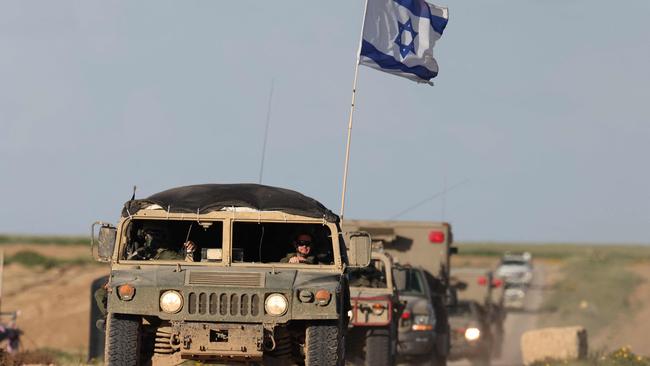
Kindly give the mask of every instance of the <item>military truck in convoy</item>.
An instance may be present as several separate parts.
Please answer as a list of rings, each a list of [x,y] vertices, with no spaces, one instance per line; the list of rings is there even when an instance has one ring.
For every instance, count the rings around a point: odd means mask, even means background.
[[[384,253],[380,248],[372,252],[370,266],[352,269],[349,274],[351,309],[350,327],[347,338],[346,356],[349,364],[363,364],[369,366],[394,365],[397,345],[397,321],[401,312],[401,308],[393,277],[393,262],[391,257]]]
[[[343,365],[350,299],[347,271],[350,267],[366,267],[370,260],[370,237],[363,233],[347,233],[347,249],[337,216],[318,202],[295,191],[254,184],[206,184],[175,188],[141,199],[126,201],[118,225],[99,223],[93,225],[92,245],[96,259],[110,263],[110,275],[106,287],[105,365],[178,364],[187,360],[230,363],[237,362],[273,364]]]
[[[503,292],[504,284],[502,280],[493,276],[492,272],[483,268],[454,268],[451,274],[451,286],[457,294],[457,301],[450,305],[448,309],[452,335],[450,359],[468,359],[475,365],[489,365],[492,358],[500,356],[504,333],[505,309]]]
[[[397,361],[412,362],[445,366],[450,346],[450,337],[448,320],[445,306],[449,283],[450,263],[451,255],[457,251],[452,245],[453,241],[451,226],[445,222],[347,220],[343,224],[344,230],[368,232],[374,243],[380,243],[384,251],[401,264],[395,268],[394,275],[400,301],[404,308],[398,324]]]

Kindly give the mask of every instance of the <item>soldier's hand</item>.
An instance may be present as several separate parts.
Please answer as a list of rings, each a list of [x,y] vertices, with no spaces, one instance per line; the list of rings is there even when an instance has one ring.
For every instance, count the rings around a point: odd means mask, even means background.
[[[194,243],[191,240],[186,242],[183,245],[185,249],[186,252],[190,252],[190,253],[195,251],[196,249],[196,244]]]

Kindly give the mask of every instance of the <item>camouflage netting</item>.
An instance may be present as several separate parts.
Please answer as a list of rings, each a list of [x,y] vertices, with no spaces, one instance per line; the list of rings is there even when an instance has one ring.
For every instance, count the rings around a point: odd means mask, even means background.
[[[214,211],[218,211],[230,207],[245,207],[262,211],[278,211],[315,218],[322,218],[330,222],[339,222],[338,216],[317,201],[298,192],[276,187],[254,184],[203,184],[173,188],[153,195],[147,198],[127,201],[122,212],[122,216],[126,217],[142,209],[155,204],[173,213],[195,213],[203,214]]]

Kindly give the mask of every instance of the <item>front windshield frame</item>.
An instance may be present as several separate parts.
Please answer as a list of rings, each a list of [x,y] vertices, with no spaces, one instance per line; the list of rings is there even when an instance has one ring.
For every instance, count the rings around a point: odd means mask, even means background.
[[[306,269],[343,268],[338,226],[333,222],[275,211],[269,211],[263,212],[251,210],[245,210],[239,211],[235,210],[221,211],[216,211],[200,215],[169,213],[163,210],[157,209],[150,210],[144,209],[128,217],[123,218],[118,225],[118,234],[114,250],[112,263],[116,265],[122,264],[129,265],[168,265],[199,266],[215,266],[219,267],[230,266],[243,267],[280,268],[285,267]],[[328,227],[331,237],[333,260],[333,264],[304,264],[282,263],[232,263],[232,226],[234,221],[307,224],[318,224]],[[130,221],[139,219],[146,220],[165,220],[195,222],[222,222],[222,261],[214,262],[205,262],[177,260],[134,260],[122,259],[127,243],[127,232]]]

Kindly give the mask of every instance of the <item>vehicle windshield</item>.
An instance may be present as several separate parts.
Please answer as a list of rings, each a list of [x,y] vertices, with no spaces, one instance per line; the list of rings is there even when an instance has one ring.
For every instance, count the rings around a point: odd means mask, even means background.
[[[174,220],[133,219],[128,225],[126,231],[126,245],[120,259],[127,260],[146,260],[150,261],[161,260],[177,260],[195,262],[221,261],[222,247],[223,222],[217,221],[205,222]]]
[[[386,269],[383,261],[374,258],[367,267],[357,268],[351,270],[349,276],[349,283],[351,287],[387,288],[386,275]]]
[[[400,294],[409,295],[426,295],[425,289],[426,283],[420,271],[412,268],[398,268],[394,270],[394,274],[396,287]]]
[[[331,231],[327,225],[317,224],[305,224],[291,223],[234,221],[232,231],[232,241],[233,263],[278,263],[301,264],[334,264],[334,254]]]
[[[231,255],[233,263],[284,263],[307,264],[334,264],[333,246],[329,226],[320,224],[309,224],[266,222],[256,222],[234,221],[232,228],[232,244]],[[200,222],[194,221],[174,220],[134,219],[128,225],[126,231],[127,241],[120,259],[127,260],[205,262],[223,262],[223,221]]]
[[[501,263],[502,267],[504,265],[510,265],[523,266],[527,266],[529,262],[517,260],[503,260]]]

